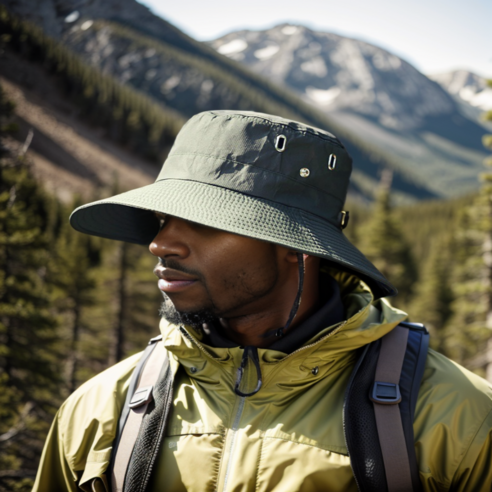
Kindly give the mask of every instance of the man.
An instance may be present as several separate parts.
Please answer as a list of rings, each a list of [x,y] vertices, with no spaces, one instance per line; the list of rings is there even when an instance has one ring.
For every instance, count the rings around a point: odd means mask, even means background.
[[[182,128],[155,184],[81,207],[71,217],[72,225],[81,232],[148,245],[158,261],[155,271],[163,295],[161,341],[156,342],[168,357],[170,368],[154,387],[155,408],[143,423],[128,466],[124,490],[207,491],[358,491],[349,459],[343,426],[344,395],[361,348],[393,331],[407,316],[383,299],[397,291],[341,233],[348,216],[343,209],[352,161],[339,141],[329,133],[278,117],[248,112],[216,111],[197,114]],[[414,442],[422,491],[490,491],[492,487],[491,446],[492,390],[486,382],[436,353],[429,350],[414,416]],[[34,491],[110,490],[108,467],[129,382],[140,355],[125,360],[84,384],[61,407],[47,439]],[[376,465],[368,460],[358,465],[370,469]]]

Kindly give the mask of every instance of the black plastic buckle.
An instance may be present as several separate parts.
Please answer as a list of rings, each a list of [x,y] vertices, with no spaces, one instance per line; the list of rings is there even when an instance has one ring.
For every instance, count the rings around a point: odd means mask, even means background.
[[[398,404],[401,400],[401,396],[400,389],[398,384],[381,382],[376,381],[373,386],[372,392],[369,398],[374,402],[379,404],[390,405]]]
[[[128,406],[133,409],[139,407],[152,401],[153,397],[152,390],[153,392],[153,386],[147,386],[149,387],[144,387],[136,391],[133,396]]]

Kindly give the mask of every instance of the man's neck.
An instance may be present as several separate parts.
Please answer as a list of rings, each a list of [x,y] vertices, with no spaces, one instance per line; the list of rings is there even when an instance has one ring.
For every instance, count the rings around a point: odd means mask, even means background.
[[[278,312],[271,311],[263,314],[250,315],[239,318],[228,319],[220,318],[219,321],[222,332],[226,337],[240,346],[252,346],[260,348],[266,348],[277,340],[276,333],[285,326],[286,320],[284,311]],[[287,331],[282,334],[285,335],[293,330],[314,313],[319,307],[317,297],[315,302],[311,302],[309,306],[302,306],[302,302],[296,315],[289,327]]]
[[[320,279],[320,305],[311,312],[307,312],[302,319],[298,318],[286,335],[279,337],[275,337],[275,329],[270,332],[272,336],[268,337],[262,336],[257,345],[253,344],[256,340],[232,339],[235,334],[230,328],[227,320],[222,320],[222,324],[218,320],[202,325],[206,336],[204,342],[214,347],[228,347],[252,345],[258,347],[266,347],[286,353],[290,353],[300,347],[309,340],[315,337],[321,331],[328,327],[336,325],[346,319],[344,308],[339,287],[335,279],[328,274],[321,274]]]

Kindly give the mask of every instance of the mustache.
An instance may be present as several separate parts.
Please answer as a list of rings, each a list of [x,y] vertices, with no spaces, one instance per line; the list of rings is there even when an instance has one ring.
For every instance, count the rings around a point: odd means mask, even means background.
[[[194,276],[198,278],[203,281],[202,274],[198,271],[193,269],[187,268],[183,266],[178,262],[176,260],[170,259],[159,258],[158,264],[164,266],[162,267],[167,268],[182,272],[183,273],[191,275],[189,276]]]

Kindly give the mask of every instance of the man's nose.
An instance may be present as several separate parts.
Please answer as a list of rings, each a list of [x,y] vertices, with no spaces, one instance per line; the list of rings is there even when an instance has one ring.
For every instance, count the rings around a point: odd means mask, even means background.
[[[162,258],[175,257],[182,259],[186,258],[190,254],[190,249],[187,243],[186,238],[187,221],[173,216],[166,216],[164,223],[159,232],[150,244],[149,249],[154,256]]]

